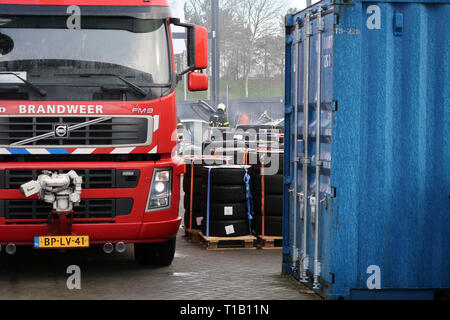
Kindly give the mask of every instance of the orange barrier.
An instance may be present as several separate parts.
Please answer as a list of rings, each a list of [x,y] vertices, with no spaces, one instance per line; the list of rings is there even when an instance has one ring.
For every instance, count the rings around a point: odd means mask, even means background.
[[[246,150],[244,153],[243,163],[244,165],[248,165],[248,158],[249,150]]]

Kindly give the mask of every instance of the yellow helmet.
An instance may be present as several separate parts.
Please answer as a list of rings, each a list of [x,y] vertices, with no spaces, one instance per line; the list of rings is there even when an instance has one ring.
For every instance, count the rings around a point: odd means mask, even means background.
[[[226,105],[222,103],[218,105],[217,110],[221,110],[225,112],[226,110]]]

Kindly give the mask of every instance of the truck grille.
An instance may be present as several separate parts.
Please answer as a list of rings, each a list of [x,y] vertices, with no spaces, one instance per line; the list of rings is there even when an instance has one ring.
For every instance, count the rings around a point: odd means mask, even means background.
[[[106,169],[74,169],[83,179],[82,189],[101,189],[124,188],[135,188],[138,183],[140,174],[139,170],[128,170]],[[4,171],[0,171],[0,189],[19,189],[21,185],[30,181],[31,180],[36,180],[41,173],[42,175],[42,169],[9,169]],[[49,171],[61,173],[66,173],[71,170],[66,169],[54,170],[49,169]],[[124,176],[123,171],[133,172],[133,175]]]
[[[71,131],[67,137],[51,137],[25,144],[24,146],[104,146],[134,145],[146,144],[148,139],[148,120],[147,118],[125,117],[114,117],[103,122],[97,123]],[[0,117],[0,145],[9,146],[14,143],[51,132],[54,132],[56,126],[63,125],[70,127],[74,125],[97,119],[99,119],[94,117]]]
[[[114,218],[117,216],[127,215],[131,212],[133,204],[133,199],[83,199],[80,204],[80,206],[74,207],[74,218],[81,219],[106,218]],[[4,216],[6,220],[41,219],[47,219],[52,207],[52,205],[39,200],[4,200],[2,206],[0,206],[0,217]]]

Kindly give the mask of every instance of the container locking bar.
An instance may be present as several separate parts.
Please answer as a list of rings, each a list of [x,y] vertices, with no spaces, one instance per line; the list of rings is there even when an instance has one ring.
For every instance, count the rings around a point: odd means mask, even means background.
[[[320,289],[320,285],[319,280],[321,272],[321,263],[319,257],[319,240],[320,242],[319,231],[320,205],[320,173],[323,163],[320,158],[321,150],[321,125],[322,79],[322,47],[323,35],[325,28],[324,19],[322,13],[322,8],[319,8],[319,16],[317,26],[318,39],[317,54],[317,81],[316,85],[317,89],[316,114],[316,161],[315,166],[316,170],[315,175],[315,183],[316,187],[315,196],[311,197],[310,200],[313,230],[314,242],[314,262],[313,289]]]
[[[308,194],[308,182],[309,150],[309,107],[309,93],[310,85],[309,81],[310,77],[310,46],[312,31],[311,13],[310,11],[306,14],[304,23],[305,31],[304,55],[303,94],[303,105],[305,106],[303,109],[303,127],[304,149],[302,172],[302,179],[304,203],[303,214],[302,250],[301,263],[300,281],[304,282],[308,282],[309,258],[307,251],[308,246],[307,245],[308,216],[308,204],[307,200]]]

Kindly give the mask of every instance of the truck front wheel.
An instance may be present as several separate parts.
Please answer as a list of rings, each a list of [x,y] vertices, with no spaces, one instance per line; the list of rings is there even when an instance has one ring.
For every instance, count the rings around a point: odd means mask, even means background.
[[[161,243],[135,244],[134,245],[134,249],[135,259],[138,264],[145,266],[156,266],[165,267],[170,266],[174,258],[175,252],[176,242],[176,238],[170,238],[167,242]]]

